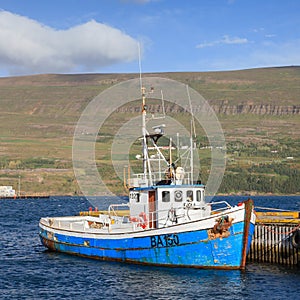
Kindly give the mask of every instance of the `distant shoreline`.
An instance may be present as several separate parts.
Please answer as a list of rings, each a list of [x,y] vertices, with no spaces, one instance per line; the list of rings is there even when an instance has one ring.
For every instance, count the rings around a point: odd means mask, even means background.
[[[4,197],[0,197],[0,200],[16,200],[37,199],[48,199],[58,197],[70,197],[68,198],[76,197],[81,198],[79,197],[87,198],[86,196],[82,195],[72,195],[68,194],[62,195],[54,194],[56,195],[32,195],[20,196],[13,197],[15,196]],[[253,195],[239,194],[217,194],[213,197],[250,197],[248,198],[255,197],[283,197],[281,196],[288,197],[300,197],[300,193],[298,194],[257,194]],[[92,197],[96,197],[94,198],[103,197],[127,197],[127,195],[117,195],[113,196],[109,195],[100,195],[98,196],[89,196]]]

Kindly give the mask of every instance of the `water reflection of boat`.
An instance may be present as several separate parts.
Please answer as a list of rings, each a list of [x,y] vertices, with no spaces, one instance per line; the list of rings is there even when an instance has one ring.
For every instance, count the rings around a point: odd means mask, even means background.
[[[41,242],[50,250],[99,259],[132,263],[167,266],[230,269],[241,269],[245,268],[247,253],[250,247],[251,239],[254,231],[255,219],[252,200],[248,200],[235,206],[230,206],[227,202],[211,203],[205,203],[205,186],[200,183],[195,183],[193,179],[192,164],[193,143],[191,141],[190,162],[190,169],[186,170],[181,166],[176,166],[172,159],[172,143],[170,143],[169,158],[164,156],[158,144],[159,139],[164,135],[162,126],[155,127],[153,135],[149,133],[146,127],[147,111],[145,89],[142,87],[142,155],[138,156],[142,159],[143,171],[128,180],[129,194],[129,202],[124,204],[113,204],[108,207],[108,212],[94,216],[49,217],[41,219],[39,224]],[[151,167],[151,159],[149,143],[159,161],[166,164],[163,176],[153,171]]]

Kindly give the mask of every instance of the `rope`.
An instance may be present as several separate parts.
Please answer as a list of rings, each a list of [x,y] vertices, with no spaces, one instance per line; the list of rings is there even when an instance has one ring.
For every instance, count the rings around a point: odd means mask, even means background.
[[[300,228],[300,223],[299,225],[295,227],[291,230],[287,232],[282,233],[278,233],[278,232],[268,228],[269,227],[274,225],[267,225],[263,223],[259,223],[267,229],[267,231],[268,231],[275,234],[282,235],[289,235],[294,232],[299,228]]]

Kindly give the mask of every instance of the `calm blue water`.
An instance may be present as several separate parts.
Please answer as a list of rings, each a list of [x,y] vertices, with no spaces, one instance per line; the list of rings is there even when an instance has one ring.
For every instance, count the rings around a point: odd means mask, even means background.
[[[49,199],[0,200],[0,299],[224,299],[299,299],[300,283],[300,270],[277,265],[250,263],[244,272],[151,267],[131,265],[111,262],[105,262],[49,252],[41,245],[38,235],[38,220],[43,216],[73,215],[92,206],[83,198],[64,198],[54,197]],[[253,197],[255,205],[295,210],[300,210],[300,196],[296,197]],[[216,200],[226,200],[232,205],[248,197],[216,197]],[[112,200],[103,198],[103,206],[98,209],[104,208]]]

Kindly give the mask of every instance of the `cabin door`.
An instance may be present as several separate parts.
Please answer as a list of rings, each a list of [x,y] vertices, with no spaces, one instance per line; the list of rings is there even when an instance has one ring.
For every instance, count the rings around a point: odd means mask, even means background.
[[[157,221],[156,204],[156,200],[155,202],[156,195],[155,191],[149,191],[148,197],[149,201],[149,228],[156,228],[157,226]]]

